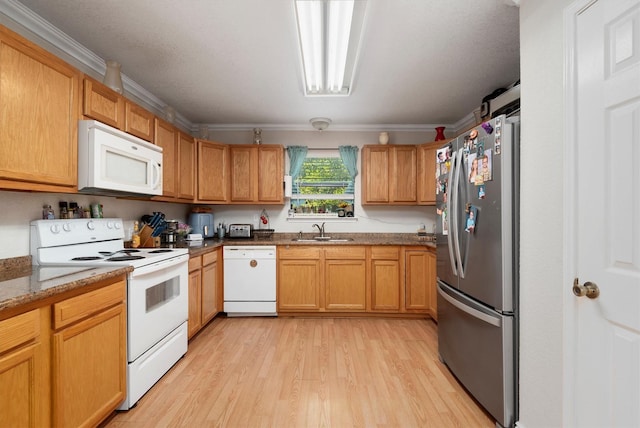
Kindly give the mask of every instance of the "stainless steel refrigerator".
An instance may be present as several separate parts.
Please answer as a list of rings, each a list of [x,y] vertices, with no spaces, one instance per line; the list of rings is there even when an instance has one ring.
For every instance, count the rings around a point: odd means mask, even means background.
[[[466,132],[439,149],[436,160],[437,228],[438,338],[440,359],[485,409],[504,427],[514,426],[517,416],[518,284],[519,174],[519,118],[501,115]]]

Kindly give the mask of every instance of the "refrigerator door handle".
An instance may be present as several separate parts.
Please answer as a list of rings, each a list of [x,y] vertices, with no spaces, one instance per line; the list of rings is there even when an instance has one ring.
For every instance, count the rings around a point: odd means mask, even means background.
[[[452,305],[458,309],[470,315],[475,318],[485,322],[496,327],[501,327],[501,322],[500,318],[496,318],[463,304],[443,291],[439,286],[438,288],[438,294],[444,299]]]
[[[455,172],[453,191],[451,196],[452,200],[453,210],[451,217],[450,223],[454,236],[456,263],[459,273],[460,278],[465,278],[460,248],[460,243],[458,223],[459,212],[459,201],[458,197],[460,181],[460,177],[464,172],[464,163],[463,148],[460,148],[454,156],[454,161],[457,153],[458,161],[454,168]]]
[[[446,218],[451,230],[447,235],[448,247],[452,271],[455,276],[458,276],[457,272],[453,245],[456,240],[454,236],[453,224],[452,219],[455,219],[454,212],[454,204],[456,192],[456,185],[451,186],[451,193],[447,199],[446,204]],[[451,167],[449,171],[449,175],[448,184],[451,185],[452,179],[455,175],[456,167],[456,159],[459,152],[453,152],[451,162]]]

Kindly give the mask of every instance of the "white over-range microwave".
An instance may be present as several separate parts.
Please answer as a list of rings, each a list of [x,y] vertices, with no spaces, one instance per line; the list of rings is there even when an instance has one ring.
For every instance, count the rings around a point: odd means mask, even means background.
[[[78,134],[78,190],[84,193],[113,195],[162,195],[162,148],[100,122],[92,120],[80,120]]]

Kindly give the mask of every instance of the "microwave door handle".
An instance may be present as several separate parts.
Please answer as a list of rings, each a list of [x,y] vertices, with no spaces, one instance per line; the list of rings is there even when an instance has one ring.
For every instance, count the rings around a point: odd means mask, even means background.
[[[156,179],[152,184],[152,189],[156,189],[160,183],[162,179],[162,169],[160,164],[153,162],[152,165],[152,169],[154,170]]]

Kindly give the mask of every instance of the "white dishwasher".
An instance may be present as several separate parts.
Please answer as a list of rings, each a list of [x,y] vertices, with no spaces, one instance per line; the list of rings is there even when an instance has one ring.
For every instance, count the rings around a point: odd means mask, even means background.
[[[241,245],[239,246],[223,246],[224,274],[224,311],[229,316],[277,316],[276,307],[276,246],[259,246]]]

